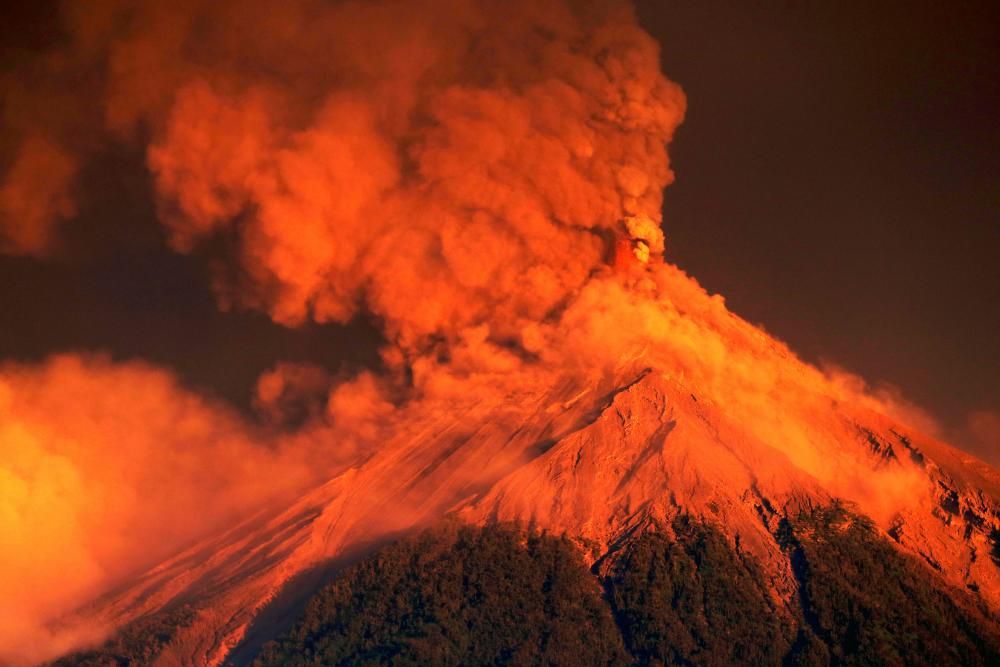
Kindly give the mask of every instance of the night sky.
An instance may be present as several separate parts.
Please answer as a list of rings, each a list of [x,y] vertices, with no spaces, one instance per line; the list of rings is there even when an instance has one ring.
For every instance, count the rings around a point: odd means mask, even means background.
[[[698,278],[708,290],[724,294],[731,309],[774,333],[809,361],[827,361],[857,372],[873,383],[890,382],[956,430],[970,410],[1000,410],[1000,314],[996,306],[1000,297],[1000,184],[1000,8],[994,3],[649,2],[639,2],[641,21],[663,46],[664,71],[687,91],[690,110],[671,150],[677,181],[665,194],[667,257]],[[375,364],[378,329],[365,321],[347,327],[311,326],[294,332],[271,324],[264,315],[220,313],[212,300],[204,258],[170,253],[155,217],[140,155],[119,151],[86,168],[82,220],[66,227],[65,243],[53,261],[0,257],[0,359],[37,360],[56,350],[102,349],[122,359],[137,357],[173,367],[187,383],[246,406],[255,377],[278,360],[314,361],[335,369]],[[54,38],[53,13],[44,6],[19,4],[2,26],[2,63],[8,64]]]
[[[859,373],[872,382],[889,382],[951,425],[963,421],[969,409],[1000,409],[1000,41],[1000,7],[997,3],[811,2],[711,2],[639,3],[643,24],[663,45],[664,70],[686,90],[690,109],[670,151],[677,179],[664,196],[668,256],[714,292],[722,293],[733,311],[765,327],[810,361],[826,360]]]

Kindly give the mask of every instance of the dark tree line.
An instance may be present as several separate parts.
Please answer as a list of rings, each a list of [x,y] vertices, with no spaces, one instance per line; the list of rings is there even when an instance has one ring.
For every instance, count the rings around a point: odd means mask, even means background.
[[[99,647],[75,653],[54,662],[52,667],[134,667],[151,665],[178,631],[192,622],[196,615],[189,607],[181,606],[138,619],[123,628],[114,636]]]
[[[629,541],[595,574],[585,566],[577,546],[568,540],[503,524],[481,528],[449,523],[397,541],[361,561],[315,595],[291,631],[266,645],[255,663],[260,667],[322,665],[719,665],[1000,665],[999,627],[973,595],[950,590],[920,562],[899,553],[867,519],[836,505],[783,521],[778,535],[799,585],[798,597],[789,602],[774,597],[758,563],[746,553],[735,549],[718,528],[682,516],[663,530],[648,532]],[[179,609],[137,621],[100,648],[62,659],[61,665],[150,665],[175,632],[193,619],[191,610]]]
[[[285,637],[265,647],[258,665],[578,665],[625,665],[630,662],[608,607],[604,604],[597,581],[588,573],[571,542],[501,526],[484,530],[466,526],[449,526],[392,544],[353,569],[313,598],[296,627]]]
[[[637,663],[645,665],[683,664],[712,665],[777,665],[789,649],[794,635],[792,614],[777,607],[770,595],[758,565],[746,555],[737,553],[720,532],[686,518],[673,521],[673,537],[662,533],[648,533],[629,545],[617,559],[605,583],[610,603],[628,648]]]
[[[389,547],[316,596],[294,631],[266,648],[259,665],[611,665],[1000,665],[999,628],[971,598],[946,589],[921,563],[896,551],[865,518],[839,505],[783,522],[779,536],[799,583],[799,598],[788,605],[773,597],[759,565],[748,554],[735,550],[718,528],[680,516],[668,530],[648,532],[627,544],[604,572],[602,597],[574,545],[565,539],[521,531],[509,526],[432,530]]]
[[[922,563],[901,554],[879,535],[872,522],[838,504],[783,522],[781,536],[800,584],[802,631],[792,657],[805,664],[872,665],[1000,665],[1000,647],[997,624],[972,596],[949,590]]]

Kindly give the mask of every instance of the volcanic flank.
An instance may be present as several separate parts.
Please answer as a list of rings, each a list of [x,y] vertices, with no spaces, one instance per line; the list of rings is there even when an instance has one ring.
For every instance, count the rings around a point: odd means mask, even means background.
[[[707,527],[739,558],[757,563],[765,607],[794,626],[811,582],[800,566],[818,532],[794,532],[811,517],[837,511],[834,534],[871,523],[872,552],[899,558],[976,630],[978,657],[993,655],[1000,599],[1000,477],[994,469],[922,433],[925,418],[913,406],[868,391],[857,378],[814,369],[664,259],[660,194],[672,179],[665,147],[686,108],[682,91],[660,73],[658,48],[622,3],[421,1],[239,3],[193,1],[67,5],[68,41],[11,80],[7,120],[12,150],[0,189],[0,241],[6,253],[46,257],[79,207],[76,176],[107,142],[143,146],[162,222],[176,251],[212,248],[220,306],[263,310],[278,323],[345,322],[360,314],[380,322],[386,338],[382,369],[343,379],[309,366],[280,364],[259,380],[256,399],[267,425],[183,388],[164,369],[76,354],[0,368],[0,572],[0,661],[31,664],[147,629],[137,661],[168,665],[244,664],[296,620],[308,597],[374,549],[445,519],[475,526],[510,524],[564,538],[609,589],[646,535],[681,540],[684,521]],[[830,647],[838,640],[808,613],[801,622]]]

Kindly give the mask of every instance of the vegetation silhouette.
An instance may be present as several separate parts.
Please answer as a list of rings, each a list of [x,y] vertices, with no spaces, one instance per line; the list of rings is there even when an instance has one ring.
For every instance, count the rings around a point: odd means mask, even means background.
[[[315,594],[290,632],[264,645],[255,666],[440,665],[776,665],[1000,665],[1000,625],[974,594],[950,589],[926,564],[898,552],[869,520],[840,503],[781,521],[776,535],[798,585],[791,600],[778,596],[759,563],[714,525],[684,515],[667,526],[650,526],[588,569],[580,546],[571,540],[506,523],[477,527],[448,521],[389,544],[349,568],[338,579]],[[75,654],[55,663],[61,666],[151,665],[175,633],[194,619],[191,609],[182,608],[136,621],[99,648]]]

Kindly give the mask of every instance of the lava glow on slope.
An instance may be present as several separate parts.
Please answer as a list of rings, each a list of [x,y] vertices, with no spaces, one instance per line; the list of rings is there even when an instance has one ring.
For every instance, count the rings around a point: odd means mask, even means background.
[[[518,390],[571,382],[583,388],[629,369],[654,367],[779,451],[832,492],[861,501],[881,520],[918,496],[920,481],[898,471],[875,472],[839,449],[831,410],[884,413],[921,428],[928,420],[898,399],[869,392],[858,379],[810,367],[762,331],[740,320],[662,256],[661,192],[672,181],[666,146],[686,111],[683,92],[660,72],[658,47],[621,2],[421,0],[247,2],[198,0],[136,3],[105,1],[65,5],[68,40],[5,80],[6,161],[0,182],[0,248],[8,254],[46,258],[87,199],[75,175],[110,142],[143,147],[161,221],[178,253],[226,238],[215,290],[221,306],[263,310],[277,323],[345,322],[363,311],[383,323],[385,372],[338,379],[310,367],[280,364],[258,384],[257,406],[274,417],[264,425],[182,387],[167,369],[64,351],[37,365],[0,364],[0,662],[46,659],[110,629],[102,627],[63,629],[61,616],[226,522],[375,455],[383,439],[469,399],[500,406]],[[315,403],[296,429],[275,426],[307,400]]]

